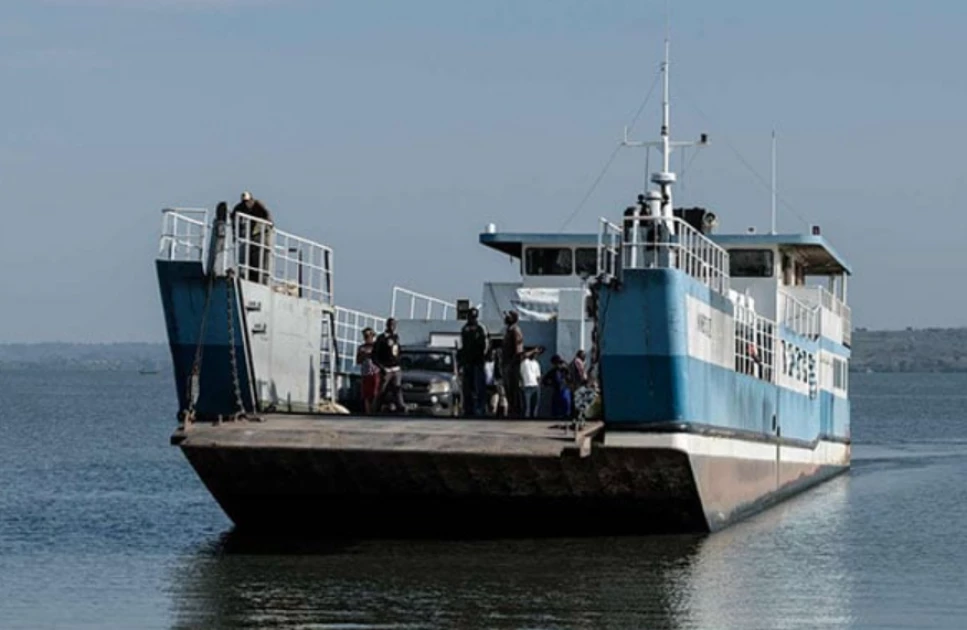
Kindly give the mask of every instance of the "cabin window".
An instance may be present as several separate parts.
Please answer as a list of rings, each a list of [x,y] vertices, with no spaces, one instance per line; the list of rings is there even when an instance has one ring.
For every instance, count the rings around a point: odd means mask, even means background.
[[[586,274],[593,277],[597,273],[598,253],[597,248],[577,248],[575,251],[575,270],[578,275]]]
[[[532,276],[564,276],[573,274],[573,254],[571,248],[543,247],[528,247],[525,254],[525,274]]]
[[[773,252],[769,250],[755,249],[729,249],[730,276],[735,278],[750,277],[766,278],[772,277],[774,270]]]
[[[834,359],[833,387],[837,389],[846,390],[847,386],[847,374],[848,370],[847,363],[840,359]]]

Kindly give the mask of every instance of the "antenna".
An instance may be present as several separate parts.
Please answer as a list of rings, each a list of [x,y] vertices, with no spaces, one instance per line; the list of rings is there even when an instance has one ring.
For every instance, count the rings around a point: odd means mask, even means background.
[[[624,131],[622,146],[631,147],[655,147],[659,149],[662,155],[662,164],[661,171],[651,174],[650,181],[659,186],[662,200],[661,214],[667,217],[671,217],[673,213],[671,188],[677,179],[675,172],[671,172],[670,163],[672,150],[676,148],[695,147],[703,147],[708,145],[708,134],[702,133],[697,141],[671,141],[670,136],[670,100],[669,79],[670,57],[670,40],[667,34],[667,22],[666,24],[666,37],[664,43],[664,55],[661,67],[663,86],[662,119],[660,135],[660,140],[654,141],[633,141],[629,139],[627,126]]]
[[[773,128],[772,135],[772,165],[771,169],[772,173],[771,178],[771,234],[776,235],[776,212],[777,206],[776,201],[777,197],[776,184],[776,133]]]
[[[662,64],[663,88],[662,120],[661,131],[662,144],[663,172],[667,173],[670,169],[670,151],[669,142],[670,120],[669,87],[669,71],[670,41],[666,35],[665,46],[664,60]]]

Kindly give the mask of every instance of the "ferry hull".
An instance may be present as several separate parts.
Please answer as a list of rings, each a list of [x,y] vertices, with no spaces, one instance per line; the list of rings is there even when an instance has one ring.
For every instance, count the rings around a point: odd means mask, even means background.
[[[778,460],[740,454],[751,442],[727,439],[719,443],[738,453],[734,457],[681,449],[701,443],[689,434],[654,434],[652,446],[613,446],[598,441],[583,456],[578,450],[525,453],[490,452],[463,453],[424,449],[364,449],[335,447],[340,440],[330,434],[320,445],[320,436],[304,436],[307,448],[260,446],[257,439],[243,446],[221,446],[208,439],[185,439],[180,447],[200,478],[239,530],[267,532],[297,532],[311,536],[366,537],[424,536],[463,537],[586,535],[627,535],[713,532],[848,469],[848,459],[841,461],[786,462]],[[817,454],[826,448],[819,444],[813,449]]]

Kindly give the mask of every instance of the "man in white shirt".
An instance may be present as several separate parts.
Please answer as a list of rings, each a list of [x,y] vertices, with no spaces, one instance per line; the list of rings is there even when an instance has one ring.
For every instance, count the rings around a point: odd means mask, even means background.
[[[536,418],[540,405],[540,390],[541,370],[540,366],[535,357],[536,350],[526,353],[520,368],[521,374],[522,390],[524,402],[524,417],[529,418]]]

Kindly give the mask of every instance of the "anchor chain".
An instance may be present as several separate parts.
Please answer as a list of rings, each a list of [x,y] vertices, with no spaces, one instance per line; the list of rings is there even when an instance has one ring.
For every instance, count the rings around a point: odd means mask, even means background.
[[[200,373],[202,365],[204,344],[207,327],[207,322],[214,285],[215,274],[210,271],[202,317],[196,349],[191,371],[186,386],[186,396],[189,402],[188,409],[181,412],[181,420],[184,428],[195,421],[196,411],[195,390],[194,385],[196,378],[200,378]]]
[[[589,287],[591,291],[586,310],[582,315],[586,317],[588,312],[592,312],[591,345],[591,350],[587,369],[588,385],[577,389],[574,394],[574,405],[577,413],[570,423],[570,429],[576,433],[584,429],[589,419],[588,414],[595,400],[601,395],[600,378],[600,328],[598,316],[598,286],[601,281],[599,277],[596,282]]]
[[[238,420],[244,418],[246,414],[242,401],[240,379],[239,380],[236,351],[234,318],[233,314],[234,290],[235,281],[233,271],[229,270],[226,280],[226,293],[227,315],[228,341],[232,380],[234,399],[236,411],[233,415],[233,419]]]

